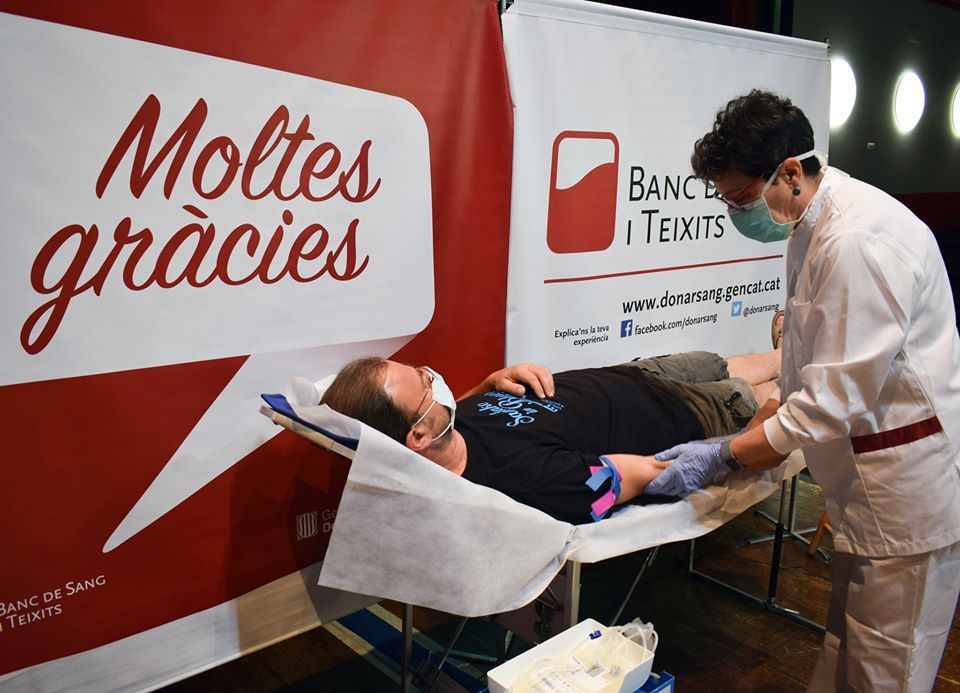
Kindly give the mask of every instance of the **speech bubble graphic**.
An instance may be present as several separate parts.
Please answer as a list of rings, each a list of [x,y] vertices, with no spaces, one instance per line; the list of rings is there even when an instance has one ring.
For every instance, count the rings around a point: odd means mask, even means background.
[[[278,430],[257,413],[259,393],[280,388],[294,375],[323,377],[359,352],[390,356],[428,323],[434,310],[432,214],[428,137],[424,120],[411,103],[396,97],[252,65],[0,13],[0,167],[0,204],[7,223],[0,263],[0,386],[251,354],[107,540],[103,550],[109,552],[164,515],[272,437]]]
[[[0,199],[7,227],[0,267],[0,385],[387,338],[416,333],[426,325],[433,312],[432,232],[428,141],[425,123],[417,110],[403,99],[281,71],[0,13],[2,181]],[[305,305],[314,310],[314,319],[303,319]]]

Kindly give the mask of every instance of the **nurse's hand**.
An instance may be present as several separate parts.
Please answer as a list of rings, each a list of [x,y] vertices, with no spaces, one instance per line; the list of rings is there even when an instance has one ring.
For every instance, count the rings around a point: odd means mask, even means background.
[[[721,458],[719,443],[685,443],[656,454],[655,459],[659,461],[674,461],[645,487],[644,494],[653,495],[685,496],[709,483],[720,484],[731,470]]]
[[[464,397],[483,392],[494,390],[520,396],[528,389],[539,398],[550,397],[554,396],[555,392],[553,377],[550,369],[544,366],[530,363],[522,363],[496,371],[491,374],[479,385],[463,395]]]

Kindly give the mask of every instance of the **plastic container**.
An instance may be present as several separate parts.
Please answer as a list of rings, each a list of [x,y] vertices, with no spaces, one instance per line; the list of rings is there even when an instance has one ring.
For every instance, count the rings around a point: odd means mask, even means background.
[[[569,691],[583,691],[590,693],[632,692],[641,687],[650,675],[654,654],[642,646],[625,638],[617,630],[607,628],[593,619],[588,619],[489,671],[488,684],[491,693],[546,691],[557,693]],[[601,636],[591,639],[589,634],[599,632]]]

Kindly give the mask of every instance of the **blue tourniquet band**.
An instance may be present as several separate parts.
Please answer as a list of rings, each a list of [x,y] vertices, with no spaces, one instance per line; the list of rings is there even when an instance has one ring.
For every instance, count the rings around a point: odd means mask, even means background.
[[[591,467],[592,475],[585,483],[592,491],[597,491],[607,478],[611,480],[611,487],[609,491],[591,505],[591,517],[594,521],[598,521],[604,517],[619,500],[621,488],[619,471],[610,459],[604,456],[599,457],[603,467]]]

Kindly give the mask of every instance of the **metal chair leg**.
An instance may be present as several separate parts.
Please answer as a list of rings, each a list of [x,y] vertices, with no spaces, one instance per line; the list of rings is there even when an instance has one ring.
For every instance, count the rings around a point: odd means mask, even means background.
[[[401,690],[405,693],[411,692],[411,661],[413,645],[412,639],[413,623],[413,605],[404,603],[402,619],[401,662]]]

